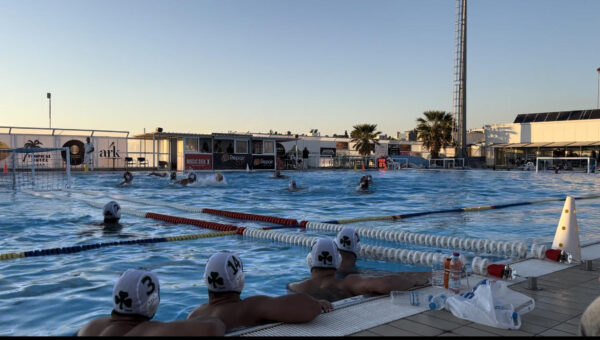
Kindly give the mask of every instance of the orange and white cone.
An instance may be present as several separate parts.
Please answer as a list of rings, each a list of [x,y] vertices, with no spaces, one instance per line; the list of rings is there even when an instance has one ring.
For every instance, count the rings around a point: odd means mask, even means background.
[[[560,249],[572,255],[572,261],[581,261],[581,248],[578,233],[578,227],[576,213],[575,201],[573,197],[567,196],[556,231],[552,246],[552,249]]]

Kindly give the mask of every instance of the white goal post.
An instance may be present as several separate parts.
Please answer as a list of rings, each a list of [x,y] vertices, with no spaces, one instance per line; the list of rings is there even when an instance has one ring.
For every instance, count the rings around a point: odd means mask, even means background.
[[[60,148],[30,148],[0,149],[0,189],[7,189],[18,190],[22,189],[43,190],[62,190],[70,187],[71,150],[67,147]]]
[[[456,168],[457,166],[457,161],[460,165],[460,167],[464,168],[464,158],[438,158],[436,159],[430,159],[429,162],[429,167],[438,167],[438,163],[439,165],[440,163],[443,168],[449,168],[451,167],[446,165],[452,164],[452,168]]]
[[[596,166],[596,159],[589,157],[536,157],[536,172],[543,170],[553,169],[562,170],[571,170],[574,168],[581,168],[585,169],[587,173],[595,172]],[[585,165],[581,164],[585,162]]]

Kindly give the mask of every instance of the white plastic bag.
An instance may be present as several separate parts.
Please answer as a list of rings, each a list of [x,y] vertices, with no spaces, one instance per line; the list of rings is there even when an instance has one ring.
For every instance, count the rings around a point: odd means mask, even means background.
[[[446,301],[446,307],[454,316],[474,322],[498,328],[509,329],[519,329],[521,325],[521,315],[526,313],[534,309],[535,303],[533,299],[521,293],[509,289],[504,281],[490,280],[486,279],[481,281],[469,292],[448,297]]]

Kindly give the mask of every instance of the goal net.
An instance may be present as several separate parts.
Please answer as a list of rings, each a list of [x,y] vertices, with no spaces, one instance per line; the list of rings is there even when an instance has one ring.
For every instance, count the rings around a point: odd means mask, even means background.
[[[58,190],[69,188],[70,184],[70,151],[68,147],[62,148],[29,148],[7,149],[0,149],[0,189],[5,189],[19,190],[26,189],[44,191]]]
[[[464,168],[464,158],[439,158],[437,159],[430,159],[429,162],[429,167],[432,168]]]
[[[550,170],[557,171],[582,171],[588,173],[595,172],[596,168],[596,159],[589,157],[536,157],[536,172],[539,171]]]

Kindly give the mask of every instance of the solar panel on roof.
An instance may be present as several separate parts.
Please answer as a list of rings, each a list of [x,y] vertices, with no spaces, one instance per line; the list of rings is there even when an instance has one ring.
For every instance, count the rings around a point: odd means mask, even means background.
[[[523,122],[523,120],[525,116],[525,114],[518,114],[514,121],[514,123],[519,123]]]
[[[548,114],[549,113],[538,113],[533,121],[536,122],[541,122],[545,121]]]
[[[568,120],[569,116],[570,116],[571,112],[567,111],[568,112],[559,112],[558,116],[556,120],[557,121],[561,121]]]
[[[578,120],[580,119],[582,115],[582,111],[572,111],[569,117],[569,120]]]

